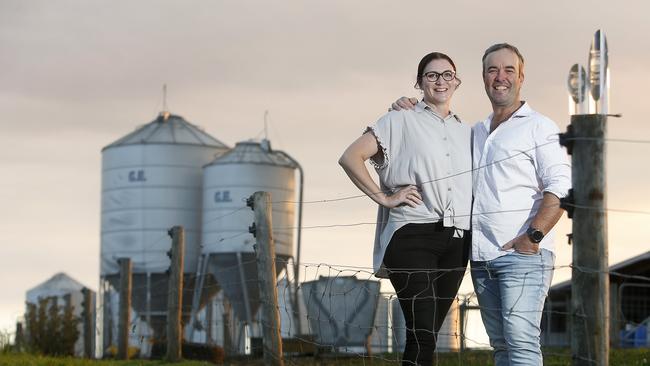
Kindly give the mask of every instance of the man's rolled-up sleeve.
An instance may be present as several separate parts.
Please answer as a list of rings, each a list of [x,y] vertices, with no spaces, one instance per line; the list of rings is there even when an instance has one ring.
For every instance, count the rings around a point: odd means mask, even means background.
[[[565,150],[559,143],[559,129],[553,121],[549,120],[543,120],[538,126],[535,132],[535,139],[537,148],[535,156],[536,160],[536,168],[537,174],[541,182],[543,192],[548,192],[553,194],[560,198],[566,197],[571,186],[571,167],[568,156]]]

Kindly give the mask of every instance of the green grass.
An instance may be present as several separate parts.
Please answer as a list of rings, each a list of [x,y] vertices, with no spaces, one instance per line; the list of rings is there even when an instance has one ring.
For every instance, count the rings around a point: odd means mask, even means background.
[[[210,363],[199,361],[184,361],[181,363],[168,363],[161,361],[135,360],[126,361],[108,360],[90,360],[68,357],[62,358],[54,357],[38,356],[26,354],[2,354],[0,357],[0,366],[109,366],[113,365],[120,366],[161,366],[166,365],[201,366],[214,365]]]
[[[0,366],[107,366],[111,365],[122,366],[156,366],[171,365],[194,366],[207,366],[212,364],[202,361],[184,361],[180,363],[172,364],[161,361],[135,360],[127,361],[105,360],[87,360],[72,358],[58,358],[9,353],[0,355]],[[378,366],[389,365],[398,365],[395,354],[387,354],[383,355],[376,355],[372,358],[356,357],[336,357],[332,355],[326,355],[317,360],[312,357],[292,358],[287,358],[284,365],[317,366],[351,365],[349,366],[364,365]],[[462,353],[437,353],[437,366],[493,366],[491,351],[467,351]],[[650,349],[613,349],[610,354],[610,366],[650,366]],[[545,349],[545,366],[567,366],[571,365],[570,349]],[[261,360],[227,360],[225,365],[262,365]]]

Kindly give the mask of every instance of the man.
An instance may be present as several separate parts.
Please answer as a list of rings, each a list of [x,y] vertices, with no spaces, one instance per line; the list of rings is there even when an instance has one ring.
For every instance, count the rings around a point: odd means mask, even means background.
[[[558,201],[567,194],[571,182],[568,158],[558,142],[559,129],[553,121],[535,111],[519,97],[524,78],[524,59],[516,47],[506,43],[490,46],[483,55],[483,79],[486,93],[494,111],[487,119],[473,126],[473,193],[471,271],[484,325],[490,338],[496,365],[543,365],[540,344],[540,324],[545,299],[551,282],[554,264],[553,228],[563,213]],[[401,98],[393,107],[410,108],[413,99]]]

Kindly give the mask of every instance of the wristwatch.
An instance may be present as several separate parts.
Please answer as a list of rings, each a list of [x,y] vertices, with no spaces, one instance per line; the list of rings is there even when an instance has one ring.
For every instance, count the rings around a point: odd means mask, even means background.
[[[526,232],[526,233],[530,240],[534,243],[540,243],[544,237],[544,233],[541,231],[535,228],[531,227],[529,227]]]

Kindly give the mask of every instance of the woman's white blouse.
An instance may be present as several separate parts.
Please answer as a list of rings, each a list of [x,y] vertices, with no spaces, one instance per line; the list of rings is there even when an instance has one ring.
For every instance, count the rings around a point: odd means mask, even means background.
[[[416,185],[421,188],[423,204],[413,208],[405,205],[391,209],[379,206],[373,256],[373,266],[377,277],[385,277],[385,272],[381,268],[385,251],[395,231],[409,223],[428,223],[442,221],[444,226],[466,230],[470,228],[470,218],[472,191],[471,128],[460,121],[453,112],[443,119],[423,102],[419,102],[413,110],[392,111],[383,116],[373,125],[368,127],[366,132],[372,132],[378,141],[380,153],[370,159],[379,177],[381,190],[391,192],[408,185]]]

